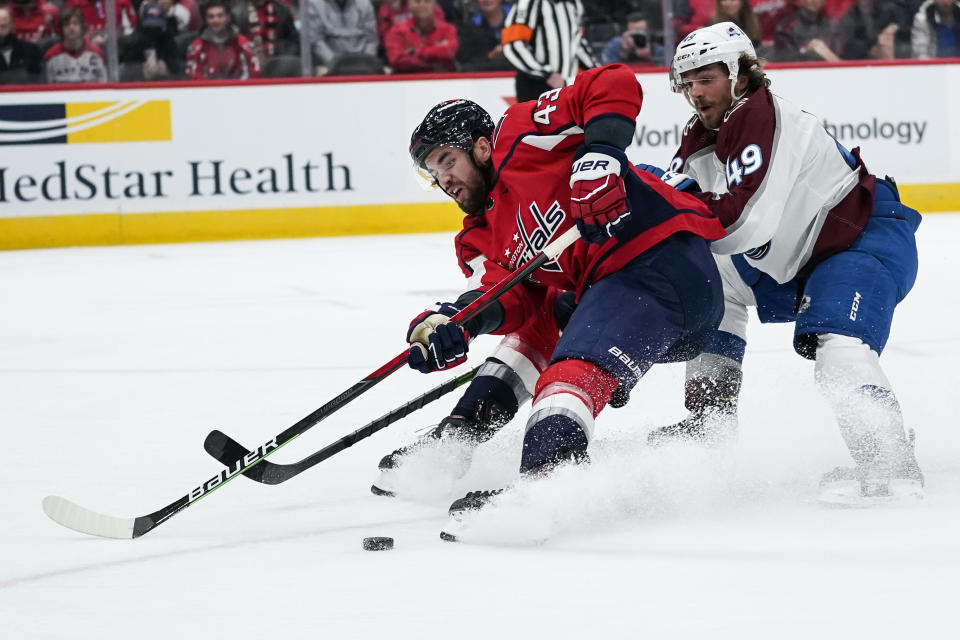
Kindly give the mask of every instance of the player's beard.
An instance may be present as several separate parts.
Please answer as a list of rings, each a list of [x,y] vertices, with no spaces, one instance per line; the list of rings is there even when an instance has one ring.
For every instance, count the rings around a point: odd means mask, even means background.
[[[695,105],[698,116],[703,124],[706,128],[715,130],[718,129],[722,121],[723,116],[723,112],[719,110],[715,104],[713,105],[707,105],[713,108],[706,114],[703,113],[701,106]]]
[[[495,177],[492,162],[482,165],[478,164],[471,153],[470,159],[475,170],[471,172],[469,178],[463,186],[468,195],[462,202],[457,202],[460,209],[469,216],[475,216],[483,214]]]

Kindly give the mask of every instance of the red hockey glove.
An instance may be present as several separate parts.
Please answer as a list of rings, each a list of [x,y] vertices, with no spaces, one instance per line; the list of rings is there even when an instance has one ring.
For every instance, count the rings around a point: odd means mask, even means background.
[[[470,336],[465,329],[449,321],[459,310],[455,305],[448,303],[439,303],[436,309],[423,311],[411,321],[407,334],[407,340],[411,345],[407,360],[410,367],[425,373],[456,366],[466,361]]]
[[[571,204],[572,214],[584,240],[601,244],[624,229],[631,215],[622,174],[630,165],[623,151],[609,146],[596,144],[582,147],[575,157],[571,170]]]

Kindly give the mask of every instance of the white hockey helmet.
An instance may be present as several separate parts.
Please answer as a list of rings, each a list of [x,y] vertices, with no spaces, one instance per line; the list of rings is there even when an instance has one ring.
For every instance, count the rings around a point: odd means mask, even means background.
[[[681,75],[686,72],[716,63],[722,63],[726,65],[731,83],[731,94],[734,99],[738,98],[734,90],[738,76],[740,55],[745,54],[756,59],[756,52],[750,39],[734,22],[723,22],[698,29],[687,36],[679,43],[672,61],[670,73],[671,85],[674,92],[682,92]]]

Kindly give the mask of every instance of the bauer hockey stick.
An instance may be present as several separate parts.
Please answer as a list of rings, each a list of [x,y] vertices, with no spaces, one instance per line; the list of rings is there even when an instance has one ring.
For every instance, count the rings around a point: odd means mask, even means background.
[[[253,481],[271,485],[279,484],[286,481],[407,416],[473,379],[480,367],[479,366],[459,376],[451,379],[409,402],[408,402],[297,462],[290,464],[279,464],[264,460],[242,473]],[[219,430],[214,430],[207,437],[204,443],[205,451],[225,465],[231,461],[243,458],[251,453],[242,445]]]
[[[281,433],[225,468],[175,501],[149,514],[136,517],[118,517],[100,514],[59,496],[46,496],[42,502],[42,507],[47,516],[62,526],[87,534],[118,539],[132,539],[144,535],[186,508],[217,489],[290,442],[333,413],[358,397],[402,367],[409,353],[406,349],[387,363]],[[461,324],[480,314],[503,295],[546,263],[554,259],[580,236],[577,227],[571,227],[520,268],[499,282],[452,317],[450,321]]]

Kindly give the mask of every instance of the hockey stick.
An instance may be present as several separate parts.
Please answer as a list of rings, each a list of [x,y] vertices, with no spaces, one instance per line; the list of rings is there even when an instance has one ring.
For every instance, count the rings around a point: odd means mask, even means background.
[[[407,416],[470,381],[474,378],[480,366],[447,381],[422,395],[328,445],[297,462],[290,464],[278,464],[265,460],[257,464],[242,474],[257,482],[270,485],[280,484],[286,481]],[[224,464],[251,454],[245,447],[219,430],[213,430],[207,437],[204,443],[205,451]]]
[[[47,516],[62,526],[87,534],[120,539],[130,539],[140,537],[250,468],[371,388],[402,367],[409,351],[405,350],[375,371],[284,431],[173,502],[147,515],[126,518],[104,515],[90,510],[59,496],[46,496],[41,505]],[[499,282],[451,318],[452,322],[463,323],[479,314],[545,263],[551,261],[580,236],[577,227],[571,227],[520,268]]]

